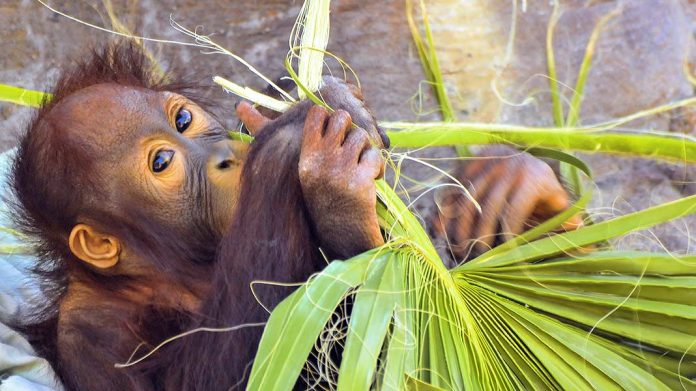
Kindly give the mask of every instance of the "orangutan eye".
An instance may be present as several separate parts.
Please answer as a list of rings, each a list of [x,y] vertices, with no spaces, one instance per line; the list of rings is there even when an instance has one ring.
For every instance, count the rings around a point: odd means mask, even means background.
[[[171,150],[160,150],[156,152],[156,153],[152,163],[152,171],[155,173],[159,173],[165,170],[170,164],[174,156],[175,152]]]
[[[176,128],[179,133],[183,133],[189,126],[192,120],[192,115],[190,111],[182,107],[176,114],[175,122]]]

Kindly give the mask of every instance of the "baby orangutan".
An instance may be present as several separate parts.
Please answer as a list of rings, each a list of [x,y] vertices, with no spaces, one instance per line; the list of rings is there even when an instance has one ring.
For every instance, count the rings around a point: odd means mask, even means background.
[[[126,362],[137,347],[140,355],[173,335],[200,327],[224,327],[265,321],[268,315],[251,294],[250,281],[302,282],[325,265],[319,247],[333,259],[344,259],[383,244],[375,210],[375,179],[382,175],[384,164],[379,151],[387,142],[355,87],[327,78],[320,94],[335,112],[331,113],[305,100],[271,121],[244,102],[238,106],[238,114],[256,138],[250,145],[230,139],[225,129],[207,110],[192,88],[168,75],[167,81],[153,76],[143,54],[129,44],[120,43],[98,51],[63,74],[55,86],[52,100],[40,108],[22,139],[11,174],[19,228],[35,239],[38,257],[37,272],[48,300],[23,327],[37,350],[51,362],[67,390],[226,390],[242,381],[254,355],[262,329],[249,327],[223,333],[196,333],[167,344],[142,363],[119,369],[113,364]],[[261,297],[272,308],[288,293],[274,291]],[[485,183],[493,184],[496,179],[488,174]],[[551,189],[565,195],[560,187]]]

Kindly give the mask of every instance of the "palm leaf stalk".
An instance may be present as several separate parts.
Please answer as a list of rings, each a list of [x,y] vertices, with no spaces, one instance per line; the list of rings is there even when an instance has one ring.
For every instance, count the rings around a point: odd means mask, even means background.
[[[412,0],[406,0],[406,14],[413,41],[418,53],[426,80],[431,86],[437,100],[440,110],[443,122],[454,122],[458,119],[446,89],[435,46],[426,6],[424,0],[418,0],[419,9],[422,17],[424,35],[419,29],[414,16]],[[466,144],[456,144],[455,148],[458,156],[463,157],[472,156],[471,152]]]
[[[599,19],[594,28],[588,41],[580,68],[578,72],[575,85],[568,109],[568,113],[564,120],[564,111],[561,101],[562,95],[559,90],[553,45],[554,30],[560,16],[558,0],[554,0],[552,13],[547,28],[546,44],[547,64],[554,122],[557,127],[566,127],[573,128],[577,126],[580,116],[581,105],[584,94],[584,89],[591,67],[596,45],[602,30],[610,20],[620,14],[621,10],[620,5]],[[580,176],[578,171],[574,166],[561,162],[560,167],[561,176],[573,192],[578,196],[582,186]]]
[[[508,144],[527,148],[540,147],[592,153],[599,152],[685,163],[696,164],[696,141],[687,136],[663,135],[640,133],[597,131],[592,128],[555,128],[527,127],[497,124],[459,123],[427,123],[383,122],[379,124],[389,130],[388,134],[394,147],[407,148],[419,148],[456,145],[497,144]]]

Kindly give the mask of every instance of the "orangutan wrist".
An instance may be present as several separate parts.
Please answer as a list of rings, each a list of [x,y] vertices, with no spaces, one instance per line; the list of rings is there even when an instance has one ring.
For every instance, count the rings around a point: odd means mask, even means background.
[[[385,243],[378,225],[376,215],[372,218],[365,218],[352,214],[349,216],[338,216],[334,213],[331,218],[324,218],[319,221],[315,220],[315,231],[323,251],[332,259],[346,259],[380,246]]]

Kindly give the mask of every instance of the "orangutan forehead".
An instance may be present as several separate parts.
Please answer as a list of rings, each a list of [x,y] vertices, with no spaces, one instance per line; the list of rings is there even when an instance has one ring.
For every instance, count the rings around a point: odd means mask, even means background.
[[[166,124],[165,106],[167,93],[148,90],[143,88],[110,84],[99,84],[82,89],[66,97],[52,108],[51,113],[44,119],[51,122],[54,128],[62,136],[83,145],[90,145],[100,149],[105,147],[117,149],[132,146],[134,141],[147,135],[148,130],[154,129],[161,124]]]

